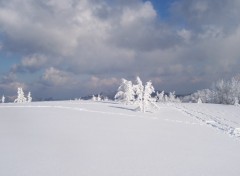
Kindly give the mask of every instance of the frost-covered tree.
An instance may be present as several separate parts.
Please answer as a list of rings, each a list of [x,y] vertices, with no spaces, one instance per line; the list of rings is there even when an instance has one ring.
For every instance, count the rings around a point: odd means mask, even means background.
[[[103,101],[108,101],[109,100],[107,96],[105,97],[104,97]]]
[[[137,76],[136,80],[136,84],[134,85],[133,86],[134,95],[135,103],[141,101],[142,101],[143,97],[143,95],[144,87],[142,82],[139,76],[138,78]]]
[[[231,80],[227,81],[221,80],[214,84],[213,89],[213,96],[212,94],[213,99],[213,103],[224,104],[230,104],[234,105],[237,97],[238,101],[240,98],[240,75],[237,76],[233,77]]]
[[[148,81],[144,87],[142,94],[141,92],[142,96],[142,99],[138,99],[137,101],[138,105],[138,109],[143,112],[147,112],[145,111],[152,108],[154,108],[158,109],[158,107],[155,102],[155,101],[152,97],[151,95],[155,92],[154,88],[151,81]]]
[[[169,95],[169,102],[174,102],[176,98],[175,92],[170,92]]]
[[[169,102],[169,98],[165,93],[164,98],[165,103],[166,102]]]
[[[31,92],[29,92],[27,98],[27,102],[30,102],[28,103],[32,102]]]
[[[174,92],[170,92],[169,95],[168,102],[173,103],[180,103],[181,102],[179,98],[176,96],[175,91]]]
[[[172,103],[180,103],[181,101],[176,95],[174,90],[174,92],[170,92],[169,95],[165,94],[163,90],[161,93],[157,93],[156,98],[156,102]]]
[[[164,91],[160,92],[162,93],[157,92],[156,97],[156,102],[164,102]]]
[[[190,95],[186,96],[181,100],[184,102],[190,102],[197,103],[199,98],[202,100],[202,103],[209,103],[213,102],[213,95],[214,95],[212,90],[208,89],[202,89],[204,90],[199,90],[196,92]]]
[[[24,95],[23,89],[19,87],[17,92],[18,94],[17,100],[16,98],[14,101],[16,103],[25,103],[27,100],[25,96]]]
[[[235,106],[239,106],[239,101],[237,97],[235,97],[235,101],[234,104]]]
[[[240,96],[240,75],[234,77],[230,80],[220,80],[213,84],[213,85],[212,89],[208,89],[200,90],[194,93],[189,96],[184,97],[183,101],[184,99],[185,103],[186,101],[197,102],[198,98],[201,98],[202,102],[205,103],[227,104],[235,105],[237,99],[239,104]]]
[[[92,97],[92,101],[96,101],[96,98],[93,94]]]
[[[122,79],[122,81],[117,93],[115,96],[115,100],[117,100],[123,102],[125,104],[129,104],[133,103],[134,99],[134,92],[132,82],[125,79]]]
[[[240,95],[240,76],[236,76],[231,79],[232,80],[227,81],[221,80],[214,84],[213,89],[213,103],[224,104],[235,104],[235,98],[238,98],[239,101]]]
[[[152,96],[151,98],[152,93],[156,92],[155,91],[151,81],[148,81],[145,86],[144,88],[143,99],[143,104],[142,108],[141,108],[144,113],[148,107],[152,104]]]
[[[4,102],[5,104],[5,96],[3,95],[1,100],[3,104]]]
[[[98,93],[98,96],[96,98],[97,101],[101,101],[102,99],[100,95]]]
[[[220,80],[216,82],[213,86],[213,94],[214,92],[213,96],[214,96],[213,98],[215,103],[222,104],[228,104],[229,98],[230,89],[229,86],[231,85],[223,80]]]
[[[199,96],[197,103],[200,104],[202,103],[202,101],[200,97]]]

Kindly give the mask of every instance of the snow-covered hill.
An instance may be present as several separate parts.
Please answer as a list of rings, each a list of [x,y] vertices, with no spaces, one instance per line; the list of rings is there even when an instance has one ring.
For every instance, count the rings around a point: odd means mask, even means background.
[[[0,175],[5,176],[161,176],[203,176],[240,176],[240,142],[239,138],[240,118],[240,108],[234,106],[202,104],[159,104],[160,109],[158,111],[143,113],[134,111],[135,106],[126,106],[113,102],[67,101],[63,102],[40,102],[25,104],[0,104]]]

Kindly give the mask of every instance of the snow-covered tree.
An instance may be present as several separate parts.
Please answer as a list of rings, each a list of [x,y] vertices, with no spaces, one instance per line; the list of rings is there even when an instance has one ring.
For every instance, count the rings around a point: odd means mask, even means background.
[[[92,97],[92,101],[96,101],[96,98],[93,94]]]
[[[176,96],[175,91],[171,93],[171,91],[169,96],[173,97],[171,99],[171,101],[174,103],[181,103],[181,100]]]
[[[232,79],[227,81],[221,80],[214,84],[213,87],[213,93],[212,98],[213,96],[213,103],[224,104],[230,104],[234,105],[235,103],[235,98],[238,98],[239,101],[240,97],[240,75],[233,77]]]
[[[235,97],[235,101],[234,104],[235,106],[239,106],[239,101],[237,97]]]
[[[225,104],[229,104],[234,105],[237,97],[238,101],[240,100],[240,75],[238,75],[229,80],[220,80],[213,84],[212,89],[206,89],[200,90],[194,93],[189,96],[184,97],[183,101],[184,99],[185,103],[186,101],[197,102],[198,98],[201,98],[202,102],[205,103],[210,103]]]
[[[101,101],[102,99],[100,95],[98,93],[98,96],[96,98],[97,101]]]
[[[169,95],[168,102],[175,103],[180,103],[181,102],[179,98],[177,96],[176,98],[175,90],[174,92],[170,92]]]
[[[104,99],[102,100],[107,101],[109,100],[107,96],[105,97],[104,98]]]
[[[29,92],[27,98],[27,102],[30,102],[28,103],[32,102],[31,92]]]
[[[229,96],[230,90],[229,86],[231,85],[223,80],[220,80],[216,82],[213,86],[214,97],[213,98],[215,103],[222,104],[230,104],[228,103],[230,98]]]
[[[181,100],[184,102],[190,102],[197,103],[199,98],[202,100],[202,103],[209,103],[213,102],[213,100],[214,94],[212,90],[208,89],[202,89],[204,90],[199,90],[196,92],[190,95],[186,96]]]
[[[164,91],[160,92],[162,93],[157,92],[156,97],[156,102],[164,102]]]
[[[25,96],[24,95],[23,89],[19,87],[17,92],[18,94],[17,100],[16,98],[14,101],[16,103],[25,103],[27,100]]]
[[[200,97],[199,96],[197,103],[200,104],[202,103],[202,101]]]
[[[1,100],[3,104],[4,102],[5,104],[5,96],[3,95]]]
[[[148,81],[145,86],[144,89],[143,100],[143,104],[142,108],[141,108],[143,112],[145,112],[147,108],[151,105],[152,99],[151,94],[155,92],[154,88],[151,81]]]
[[[141,77],[137,77],[136,79],[136,83],[137,84],[133,85],[134,97],[135,101],[134,101],[135,103],[141,101],[143,99],[143,95],[144,87],[142,82],[140,78]]]
[[[169,102],[169,98],[165,93],[164,98],[165,103],[166,102]]]
[[[169,102],[174,102],[176,97],[175,92],[170,92],[169,95]]]
[[[134,92],[132,82],[125,79],[122,79],[122,81],[120,87],[119,86],[118,91],[116,95],[115,94],[115,99],[122,102],[126,104],[131,104],[134,100]]]
[[[170,92],[169,95],[165,94],[163,90],[161,93],[158,93],[157,91],[156,98],[156,102],[171,103],[181,103],[181,101],[176,95],[174,90],[174,92]]]
[[[156,101],[152,98],[151,94],[155,92],[154,88],[151,81],[148,81],[144,87],[142,94],[141,92],[142,96],[142,99],[140,99],[136,100],[138,104],[138,109],[143,112],[147,112],[145,111],[152,108],[154,108],[158,109],[158,107],[155,102]]]

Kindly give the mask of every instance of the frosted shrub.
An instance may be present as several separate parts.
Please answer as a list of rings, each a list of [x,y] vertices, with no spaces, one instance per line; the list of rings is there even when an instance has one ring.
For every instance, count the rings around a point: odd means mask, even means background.
[[[157,91],[156,102],[167,103],[179,103],[181,102],[179,98],[177,96],[176,98],[175,92],[170,92],[169,95],[169,97],[166,93],[164,96],[164,91],[160,92],[162,93],[158,93]]]
[[[123,102],[125,104],[132,104],[134,100],[134,93],[133,86],[131,81],[127,81],[126,79],[122,79],[122,81],[117,93],[115,96],[115,100]]]
[[[200,99],[199,97],[197,103],[200,104],[202,103],[201,97]]]
[[[157,92],[156,95],[156,102],[165,102],[164,97],[164,91],[160,92],[162,93]]]
[[[136,83],[137,84],[133,85],[134,95],[134,100],[135,98],[134,102],[138,104],[138,102],[139,102],[143,99],[143,95],[144,87],[140,78],[138,76],[136,79]]]
[[[240,97],[240,77],[239,75],[235,77],[234,77],[229,81],[220,80],[215,84],[214,85],[213,89],[214,93],[213,97],[214,101],[214,103],[225,104],[235,104],[235,100],[238,99],[239,101]]]
[[[155,107],[153,108],[158,108],[156,104],[155,105],[155,101],[151,96],[153,92],[154,94],[154,88],[151,81],[148,81],[144,87],[143,84],[140,78],[138,76],[136,79],[136,84],[133,85],[132,82],[125,79],[122,79],[122,81],[117,93],[115,96],[115,99],[124,103],[125,104],[134,104],[138,106],[138,108],[137,109],[143,112],[147,111],[146,110]]]
[[[4,102],[5,104],[5,96],[3,95],[1,100],[3,104]]]
[[[239,106],[239,102],[238,98],[235,97],[235,101],[234,104],[235,106]]]
[[[146,110],[154,108],[158,109],[158,107],[155,103],[151,96],[155,91],[151,81],[148,81],[144,87],[143,91],[142,92],[142,98],[143,96],[142,100],[138,100],[138,107],[139,105],[138,109],[143,112],[146,112]]]
[[[27,102],[27,100],[25,96],[24,95],[23,89],[22,88],[18,88],[17,94],[18,93],[17,99],[14,100],[15,103],[23,103]]]
[[[92,101],[96,101],[96,98],[93,94],[92,97]]]
[[[27,98],[27,102],[30,102],[28,103],[32,102],[31,92],[29,92]]]
[[[144,87],[141,80],[138,76],[136,79],[136,85],[132,86],[134,87],[135,96],[135,103],[138,107],[137,109],[140,111],[145,112],[149,109],[156,108],[156,109],[158,108],[156,104],[155,105],[155,101],[151,96],[155,91],[151,81],[148,81]]]
[[[208,103],[225,104],[229,104],[233,105],[237,103],[239,104],[240,96],[240,75],[234,77],[230,80],[226,81],[222,80],[220,80],[213,84],[213,86],[211,90],[210,89],[206,89],[200,90],[194,93],[189,96],[184,97],[183,100],[186,102],[198,102],[199,97],[201,99],[203,103]]]
[[[175,103],[180,103],[181,102],[180,99],[176,97],[175,92],[174,90],[174,92],[170,92],[169,95],[168,101],[166,102]]]
[[[98,96],[96,98],[97,101],[101,101],[102,99],[100,95],[98,93]]]

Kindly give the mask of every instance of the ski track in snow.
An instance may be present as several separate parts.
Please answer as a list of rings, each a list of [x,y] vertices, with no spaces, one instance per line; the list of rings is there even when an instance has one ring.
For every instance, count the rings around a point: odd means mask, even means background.
[[[189,106],[179,103],[181,104],[168,104],[164,106],[166,107],[160,107],[160,109],[166,108],[170,108],[178,110],[191,117],[198,120],[199,122],[200,123],[196,123],[189,121],[187,121],[175,120],[167,118],[160,118],[154,115],[148,115],[147,117],[136,112],[137,113],[136,115],[132,114],[120,113],[106,111],[92,110],[84,108],[66,106],[58,105],[50,105],[46,106],[38,105],[26,105],[6,106],[0,106],[0,108],[50,108],[63,109],[93,113],[98,113],[110,115],[117,115],[123,117],[121,118],[135,117],[147,119],[151,118],[153,120],[161,120],[166,122],[183,124],[188,125],[206,125],[223,132],[237,139],[240,139],[240,123],[232,120],[227,119],[221,116],[227,116],[229,112],[219,111],[215,111],[213,112],[209,111],[209,109],[198,104],[189,104]],[[230,115],[234,117],[238,114],[230,114]],[[71,103],[69,104],[76,105],[76,103],[75,103]],[[90,103],[85,103],[88,104],[92,104]]]
[[[215,129],[219,130],[237,139],[240,139],[240,123],[237,122],[232,120],[227,119],[221,116],[227,116],[226,112],[222,111],[220,111],[210,112],[209,109],[207,109],[198,104],[194,104],[192,105],[187,107],[186,105],[182,104],[174,104],[172,106],[186,114],[191,117],[193,117],[200,121],[201,123],[214,128]],[[230,116],[234,116],[233,112]],[[196,106],[194,108],[190,106]],[[236,113],[235,116],[237,115]]]
[[[123,113],[117,113],[106,111],[91,110],[84,108],[72,107],[66,106],[54,105],[50,106],[34,105],[26,105],[28,106],[21,105],[23,106],[20,105],[16,106],[0,106],[0,108],[49,108],[64,109],[78,111],[83,111],[91,113],[98,113],[110,115],[116,115],[121,116],[124,118],[131,117],[135,117],[147,119],[157,120],[161,120],[166,122],[182,124],[189,125],[201,125],[201,124],[188,121],[174,120],[166,118],[160,118],[157,116],[144,116],[139,114],[141,113],[135,112],[138,114],[134,115]],[[162,109],[166,107],[160,107]]]

